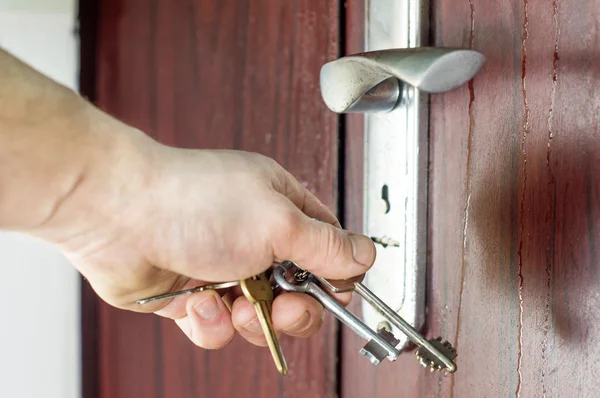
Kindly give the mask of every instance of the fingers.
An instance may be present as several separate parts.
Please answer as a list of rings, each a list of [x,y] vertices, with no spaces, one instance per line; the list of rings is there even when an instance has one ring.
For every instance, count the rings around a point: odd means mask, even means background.
[[[287,198],[307,216],[340,228],[341,226],[333,212],[325,205],[320,201],[308,190],[303,186],[288,173],[285,191],[284,193]]]
[[[273,304],[273,322],[276,328],[291,336],[307,338],[313,336],[322,326],[325,314],[322,306],[313,298],[305,294],[299,293],[287,293],[277,297]]]
[[[232,308],[232,322],[234,327],[241,336],[251,343],[260,346],[266,346],[267,344],[258,319],[254,306],[245,297],[241,296],[234,301]]]
[[[348,306],[352,300],[352,292],[348,292],[335,293],[331,294],[334,299],[342,305],[344,306]]]
[[[344,279],[365,273],[374,264],[376,252],[374,244],[368,237],[349,233],[332,225],[309,218],[300,213],[291,212],[287,218],[283,218],[278,229],[273,232],[272,240],[274,257],[276,261],[282,261],[289,260],[306,270],[322,277],[332,279]]]
[[[235,330],[232,325],[230,312],[223,300],[218,293],[212,290],[196,293],[189,297],[186,304],[186,311],[187,315],[175,321],[188,338],[197,346],[208,349],[216,349],[221,348],[228,344],[235,337]]]
[[[274,327],[278,336],[283,333],[296,337],[309,337],[315,334],[322,325],[324,316],[324,309],[316,300],[306,294],[294,293],[287,293],[279,296],[274,300],[272,314],[272,319]],[[266,346],[267,344],[259,321],[254,306],[244,297],[240,297],[233,303],[232,314],[233,325],[240,335],[253,344],[260,346]]]

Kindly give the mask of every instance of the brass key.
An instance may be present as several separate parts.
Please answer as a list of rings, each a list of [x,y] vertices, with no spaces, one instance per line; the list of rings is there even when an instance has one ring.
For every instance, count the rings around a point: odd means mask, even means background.
[[[254,305],[262,328],[274,361],[277,368],[281,374],[286,375],[288,371],[287,364],[273,326],[271,313],[274,296],[271,285],[264,273],[257,276],[243,280],[240,284],[245,297]]]

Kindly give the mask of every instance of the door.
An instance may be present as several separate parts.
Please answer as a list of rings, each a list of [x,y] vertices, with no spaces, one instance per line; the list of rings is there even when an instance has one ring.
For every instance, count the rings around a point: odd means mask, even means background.
[[[600,1],[438,1],[431,4],[431,39],[434,46],[469,48],[482,52],[487,59],[486,65],[468,85],[446,94],[430,96],[427,315],[425,327],[428,336],[446,336],[458,351],[457,372],[449,377],[422,371],[409,353],[394,363],[383,364],[376,369],[355,357],[360,341],[343,328],[341,397],[599,397],[597,368],[600,358],[599,262],[597,254],[600,247],[600,98],[599,94]],[[360,122],[349,122],[346,181],[360,181]],[[346,227],[359,230],[361,205],[351,200],[361,194],[359,185],[346,184]],[[362,32],[349,37],[349,43],[361,43]],[[364,17],[350,13],[347,27]],[[352,53],[361,48],[348,46]]]
[[[432,45],[476,49],[485,55],[488,63],[470,83],[450,93],[431,95],[429,139],[426,335],[443,335],[458,349],[457,372],[446,377],[420,368],[409,350],[395,362],[374,367],[357,353],[363,342],[329,316],[322,331],[310,340],[282,339],[291,374],[283,378],[275,372],[267,349],[254,348],[239,338],[222,351],[205,351],[193,346],[172,323],[153,316],[117,311],[100,302],[85,285],[83,293],[85,397],[344,397],[597,397],[596,366],[600,360],[599,278],[596,252],[600,242],[599,221],[600,143],[597,56],[600,49],[600,3],[593,0],[570,3],[559,0],[508,2],[436,0],[430,5]],[[365,5],[362,1],[183,0],[179,1],[103,0],[82,3],[83,87],[99,106],[169,144],[193,148],[235,148],[260,152],[276,159],[339,214],[345,228],[362,230],[363,143],[361,115],[339,116],[324,107],[319,91],[319,69],[326,61],[363,50]],[[357,299],[350,308],[361,312]]]

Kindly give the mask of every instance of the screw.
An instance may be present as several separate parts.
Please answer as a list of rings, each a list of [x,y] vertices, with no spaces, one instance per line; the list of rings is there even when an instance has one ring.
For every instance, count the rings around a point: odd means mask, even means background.
[[[392,239],[386,236],[382,236],[384,237],[371,237],[372,242],[382,245],[385,249],[387,246],[396,247],[400,247],[400,242]]]

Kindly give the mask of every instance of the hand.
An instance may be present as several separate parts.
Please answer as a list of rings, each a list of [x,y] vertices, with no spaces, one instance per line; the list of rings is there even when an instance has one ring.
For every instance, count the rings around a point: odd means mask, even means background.
[[[375,248],[369,238],[343,231],[333,213],[272,159],[247,152],[176,149],[161,145],[136,132],[126,138],[135,145],[116,145],[115,156],[100,156],[88,173],[80,177],[72,195],[60,206],[38,234],[58,245],[106,302],[119,308],[156,314],[173,319],[186,335],[198,346],[214,349],[222,347],[232,340],[236,330],[249,341],[258,345],[267,345],[253,308],[237,288],[222,292],[208,291],[138,306],[134,301],[146,297],[193,287],[207,283],[239,280],[263,272],[275,261],[291,260],[308,271],[327,278],[341,279],[365,273],[375,260]],[[308,337],[316,333],[322,324],[324,310],[317,301],[305,294],[286,293],[277,297],[273,305],[273,322],[276,330],[293,336]],[[345,304],[350,300],[347,294],[338,298]]]

